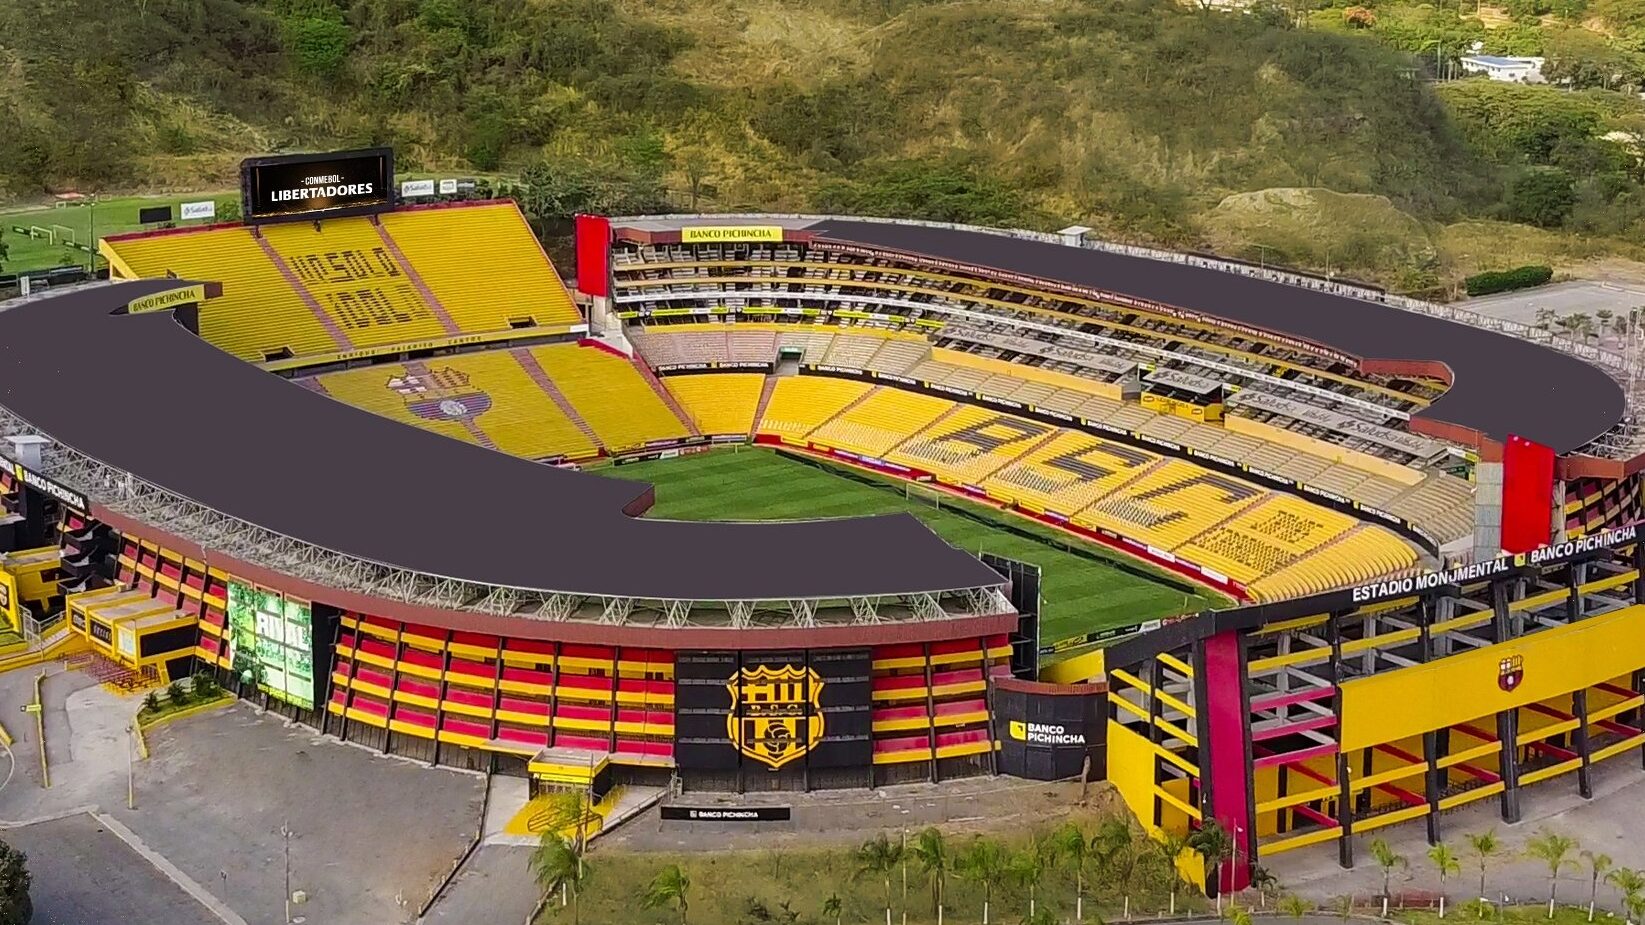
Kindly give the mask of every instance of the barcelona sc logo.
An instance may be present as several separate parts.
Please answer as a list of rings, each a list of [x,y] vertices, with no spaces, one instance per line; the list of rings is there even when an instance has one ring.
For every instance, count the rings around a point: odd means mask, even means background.
[[[421,375],[409,371],[404,375],[391,377],[385,386],[399,395],[410,413],[422,418],[437,421],[468,421],[491,409],[492,401],[487,393],[470,385],[469,377],[463,372],[449,367],[432,369]]]
[[[744,668],[729,679],[727,686],[731,696],[731,711],[726,719],[728,736],[741,754],[768,765],[773,771],[806,754],[821,740],[824,728],[824,718],[820,710],[820,696],[824,683],[814,669],[791,665],[776,667],[761,665],[754,668]]]
[[[1499,688],[1505,692],[1513,692],[1521,683],[1524,676],[1523,657],[1518,655],[1500,659],[1498,683]]]

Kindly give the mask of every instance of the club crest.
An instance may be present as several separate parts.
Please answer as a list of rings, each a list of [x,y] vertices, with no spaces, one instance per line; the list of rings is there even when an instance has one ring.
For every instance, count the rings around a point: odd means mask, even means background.
[[[731,695],[731,709],[727,717],[727,736],[742,754],[767,765],[774,770],[806,754],[821,740],[825,719],[820,709],[820,696],[824,683],[814,669],[791,665],[776,667],[761,665],[741,670],[726,683]]]
[[[487,393],[471,386],[468,375],[460,370],[448,368],[430,368],[423,374],[408,372],[403,375],[391,377],[385,385],[400,396],[408,411],[424,419],[440,421],[465,421],[474,419],[491,408],[492,401]]]
[[[1524,678],[1523,657],[1518,655],[1500,659],[1498,683],[1499,688],[1505,692],[1513,692],[1520,684]]]

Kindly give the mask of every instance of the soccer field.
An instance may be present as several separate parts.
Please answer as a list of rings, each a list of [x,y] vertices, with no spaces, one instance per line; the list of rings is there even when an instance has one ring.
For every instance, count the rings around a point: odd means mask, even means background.
[[[66,245],[69,240],[91,247],[94,235],[98,238],[141,229],[138,219],[141,207],[172,205],[174,219],[179,218],[181,202],[191,201],[238,199],[238,194],[200,193],[161,197],[128,197],[104,199],[92,204],[65,205],[61,207],[31,208],[0,213],[0,222],[8,255],[0,263],[6,273],[76,264],[89,267],[91,254]],[[41,229],[34,237],[29,234],[30,228]],[[56,235],[56,241],[42,233],[49,231]]]
[[[1162,574],[1097,545],[1019,517],[944,495],[940,510],[925,496],[904,498],[901,483],[862,484],[855,475],[838,474],[761,449],[742,448],[602,469],[599,474],[651,482],[656,488],[656,502],[647,517],[686,520],[766,520],[835,517],[908,511],[953,545],[974,553],[989,552],[1039,565],[1042,571],[1042,639],[1045,643],[1099,629],[1223,605],[1228,601],[1208,590],[1193,590],[1184,580]],[[993,526],[952,510],[957,505],[999,524]],[[1075,547],[1078,552],[1058,548],[1058,543]]]

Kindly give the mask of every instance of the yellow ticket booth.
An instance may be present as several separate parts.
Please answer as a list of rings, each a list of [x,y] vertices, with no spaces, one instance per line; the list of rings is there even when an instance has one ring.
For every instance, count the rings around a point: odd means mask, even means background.
[[[145,590],[130,590],[116,587],[94,590],[68,596],[66,603],[71,630],[85,636],[94,652],[133,672],[144,673],[149,668],[163,682],[181,677],[186,668],[183,660],[193,656],[198,617],[177,608],[167,601],[156,599]]]

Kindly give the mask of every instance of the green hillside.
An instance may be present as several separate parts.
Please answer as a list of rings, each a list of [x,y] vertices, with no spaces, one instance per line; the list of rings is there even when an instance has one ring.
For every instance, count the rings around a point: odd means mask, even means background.
[[[155,192],[232,186],[234,163],[247,152],[392,143],[406,168],[521,176],[527,211],[550,220],[577,209],[819,209],[1055,228],[1079,220],[1112,237],[1323,267],[1326,248],[1307,243],[1312,230],[1334,221],[1331,193],[1367,198],[1376,219],[1329,255],[1332,269],[1412,289],[1431,289],[1477,267],[1452,261],[1444,229],[1458,221],[1534,223],[1584,244],[1569,253],[1634,256],[1645,233],[1645,170],[1627,138],[1645,137],[1645,107],[1628,89],[1642,33],[1626,2],[1573,0],[1464,13],[1396,2],[1367,3],[1373,23],[1328,0],[1261,1],[1246,15],[1162,0],[153,0],[119,5],[83,0],[10,0],[0,17],[0,201],[32,201],[51,190]],[[1506,52],[1536,40],[1582,92],[1428,80],[1478,37]],[[1274,205],[1273,190],[1288,203],[1277,233],[1248,218]]]

